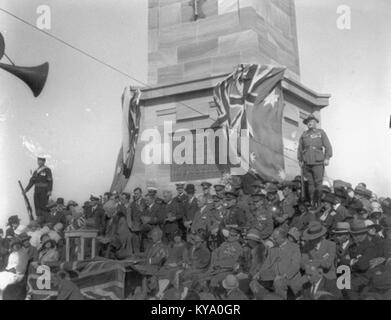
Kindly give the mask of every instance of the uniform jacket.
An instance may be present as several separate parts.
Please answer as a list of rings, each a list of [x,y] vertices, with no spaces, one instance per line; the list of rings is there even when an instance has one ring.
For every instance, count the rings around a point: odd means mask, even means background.
[[[261,239],[267,239],[272,234],[274,227],[273,219],[271,215],[265,210],[261,209],[263,208],[259,208],[251,215],[251,220],[247,222],[247,226],[250,228],[254,228],[258,230],[260,233]]]
[[[329,270],[325,273],[325,277],[329,279],[336,279],[335,267],[336,251],[336,243],[322,238],[319,248],[315,247],[316,248],[309,248],[307,243],[303,248],[302,261],[302,268],[304,269],[306,265],[309,261],[319,261],[322,267]]]
[[[215,210],[213,204],[211,205],[207,205],[200,208],[196,213],[194,217],[193,222],[191,227],[191,231],[197,232],[200,229],[207,230],[207,221],[208,217],[211,213],[212,210]]]
[[[161,266],[167,257],[168,255],[168,249],[166,245],[165,245],[160,241],[155,243],[147,250],[146,255],[147,263],[151,265],[154,265]]]
[[[213,203],[213,209],[211,209],[207,217],[206,222],[206,226],[208,231],[211,232],[211,231],[219,228],[221,224],[223,217],[223,208],[220,206],[216,207],[215,203],[214,205]]]
[[[230,269],[234,267],[239,261],[243,253],[243,249],[239,242],[237,241],[230,242],[226,241],[221,244],[221,246],[214,250],[212,254],[212,258],[211,265],[213,269],[217,269],[224,268]]]
[[[291,280],[300,277],[299,270],[300,272],[300,258],[301,258],[299,246],[287,240],[284,244],[279,247],[273,247],[268,250],[266,259],[260,269],[260,276],[262,280],[269,281],[274,280],[276,276],[282,276],[286,275],[286,279]]]
[[[195,197],[190,198],[189,197],[185,203],[185,221],[193,221],[194,217],[196,213],[199,209],[198,203],[198,199],[194,196]]]
[[[33,185],[35,185],[35,188],[42,189],[47,192],[48,191],[52,191],[53,183],[53,181],[51,169],[45,166],[42,166],[34,171],[33,175],[30,179],[29,183],[26,187],[26,192],[30,190]]]
[[[94,219],[95,223],[95,226],[98,230],[100,235],[103,235],[105,232],[107,223],[106,222],[106,217],[105,212],[101,204],[99,204],[96,206],[97,207],[91,208],[91,214]]]
[[[285,214],[290,218],[294,216],[295,212],[295,206],[297,205],[298,199],[297,195],[293,193],[289,193],[286,198],[283,199],[281,203],[282,211]]]
[[[322,164],[325,159],[330,159],[332,156],[332,147],[328,138],[325,132],[321,129],[312,129],[304,132],[299,140],[298,153],[298,160],[308,165]]]
[[[227,208],[223,209],[223,214],[222,227],[229,225],[236,225],[239,227],[245,227],[247,221],[246,220],[246,214],[244,210],[240,208],[236,205],[235,205],[230,208]]]
[[[183,193],[180,196],[179,194],[173,198],[173,202],[175,202],[178,206],[179,209],[183,216],[185,215],[186,207],[187,207],[187,203],[189,198],[187,194]]]
[[[152,225],[163,224],[166,217],[165,204],[155,201],[152,205],[148,206],[144,213],[145,216],[151,217],[151,221],[148,224]]]

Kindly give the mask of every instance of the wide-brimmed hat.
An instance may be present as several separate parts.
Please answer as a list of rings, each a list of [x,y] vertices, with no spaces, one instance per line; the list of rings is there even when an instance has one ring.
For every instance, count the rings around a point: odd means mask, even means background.
[[[262,240],[260,234],[260,232],[256,229],[250,229],[247,234],[246,237],[246,239],[251,240],[258,242],[261,242]]]
[[[47,243],[51,243],[51,247],[54,248],[56,247],[56,241],[52,239],[47,239],[49,240],[44,241],[41,246],[41,248],[44,248]]]
[[[323,236],[327,233],[327,228],[323,226],[320,222],[316,221],[312,221],[314,222],[311,222],[306,230],[305,229],[302,236],[303,240],[314,240],[319,238]]]
[[[31,235],[30,237],[26,232],[22,232],[18,237],[21,241],[22,242],[27,241],[25,240],[29,240],[31,239]]]
[[[311,120],[315,120],[318,124],[319,122],[319,121],[315,116],[314,114],[309,114],[311,115],[307,115],[309,116],[303,120],[303,122],[305,125]]]
[[[364,220],[354,220],[351,224],[350,226],[351,230],[350,232],[353,234],[362,234],[367,233],[368,229],[366,225]]]
[[[362,186],[358,185],[354,190],[354,193],[358,195],[363,196],[369,199],[371,197],[372,193],[371,191]]]
[[[346,234],[350,233],[350,224],[347,222],[337,222],[335,227],[332,231],[332,233],[337,234]]]
[[[232,274],[228,274],[224,280],[222,282],[223,287],[228,290],[230,290],[235,289],[239,287],[239,282],[236,276]]]
[[[371,220],[367,219],[369,220],[365,220],[364,222],[367,228],[367,229],[374,228],[375,228],[376,232],[379,232],[381,230],[381,226],[379,224],[375,223]]]

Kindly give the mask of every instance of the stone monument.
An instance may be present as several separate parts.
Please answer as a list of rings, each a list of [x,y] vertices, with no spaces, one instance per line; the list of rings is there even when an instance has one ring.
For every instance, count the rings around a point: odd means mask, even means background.
[[[163,134],[164,121],[173,121],[173,130],[182,129],[193,130],[210,127],[215,121],[217,114],[213,99],[213,89],[216,84],[224,79],[239,63],[249,63],[282,65],[287,67],[283,84],[284,104],[283,131],[286,178],[291,178],[300,173],[296,159],[297,141],[305,127],[301,122],[311,111],[319,116],[320,110],[328,105],[329,95],[317,93],[301,84],[296,25],[295,5],[293,0],[149,0],[149,10],[148,27],[149,31],[148,68],[148,88],[142,88],[141,103],[142,107],[141,130],[156,128]],[[133,171],[127,189],[139,186],[153,185],[159,188],[166,188],[178,181],[191,181],[196,184],[202,180],[219,181],[222,176],[215,165],[191,165],[161,164],[145,165],[141,160],[140,153],[145,143],[140,142],[137,146]],[[166,142],[162,146],[172,151],[172,141]]]

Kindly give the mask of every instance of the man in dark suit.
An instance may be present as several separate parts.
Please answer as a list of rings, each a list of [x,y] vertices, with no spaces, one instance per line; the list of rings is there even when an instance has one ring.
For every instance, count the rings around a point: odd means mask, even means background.
[[[185,203],[184,222],[184,226],[188,229],[190,228],[193,220],[196,213],[199,209],[198,200],[195,196],[195,186],[192,184],[187,184],[185,189],[187,197],[187,201]]]
[[[319,261],[313,261],[306,264],[305,268],[305,272],[308,282],[304,283],[303,285],[301,297],[306,300],[319,300],[323,299],[338,300],[342,298],[341,291],[337,288],[335,279],[330,279],[326,278],[324,274],[326,270],[322,267]]]
[[[302,238],[305,242],[302,252],[302,268],[304,269],[307,263],[313,261],[318,262],[323,269],[328,271],[323,274],[328,279],[336,279],[335,264],[336,248],[336,244],[333,242],[325,239],[325,234],[327,233],[327,229],[318,221],[314,221],[309,224],[307,229],[303,233]]]
[[[349,251],[351,272],[351,290],[347,291],[350,300],[358,300],[362,291],[369,283],[369,276],[368,272],[370,268],[370,261],[377,257],[377,251],[374,243],[369,240],[368,235],[368,229],[363,220],[356,220],[351,223],[351,233],[354,243],[349,247]]]
[[[131,217],[127,216],[127,220],[128,226],[131,231],[133,236],[132,239],[133,246],[136,252],[141,252],[141,242],[142,222],[141,217],[144,213],[147,207],[146,201],[142,196],[142,189],[138,187],[133,190],[133,200],[130,205],[130,216]]]
[[[100,198],[94,195],[90,195],[90,205],[88,217],[88,219],[90,215],[94,220],[95,222],[95,226],[98,230],[98,235],[105,235],[107,221],[106,217],[105,212],[100,202]]]
[[[245,211],[237,206],[237,194],[232,192],[225,192],[224,203],[223,218],[221,222],[221,227],[223,228],[227,226],[234,226],[238,228],[244,228],[246,225],[247,219]]]

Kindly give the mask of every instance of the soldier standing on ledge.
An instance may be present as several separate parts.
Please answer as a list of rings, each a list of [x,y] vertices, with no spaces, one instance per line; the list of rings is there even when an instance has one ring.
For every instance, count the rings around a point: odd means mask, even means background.
[[[332,147],[326,134],[323,130],[316,127],[319,121],[312,113],[302,122],[308,126],[308,130],[303,133],[299,140],[298,153],[298,158],[302,171],[303,176],[307,179],[308,183],[311,204],[316,207],[318,206],[321,198],[321,190],[324,174],[325,166],[329,165],[329,160],[332,156]]]
[[[45,213],[48,200],[51,195],[53,185],[53,181],[51,169],[45,166],[46,159],[43,157],[38,157],[38,168],[34,172],[25,190],[26,193],[31,189],[34,184],[35,186],[34,197],[34,201],[35,211],[38,218],[43,215],[43,211]]]

